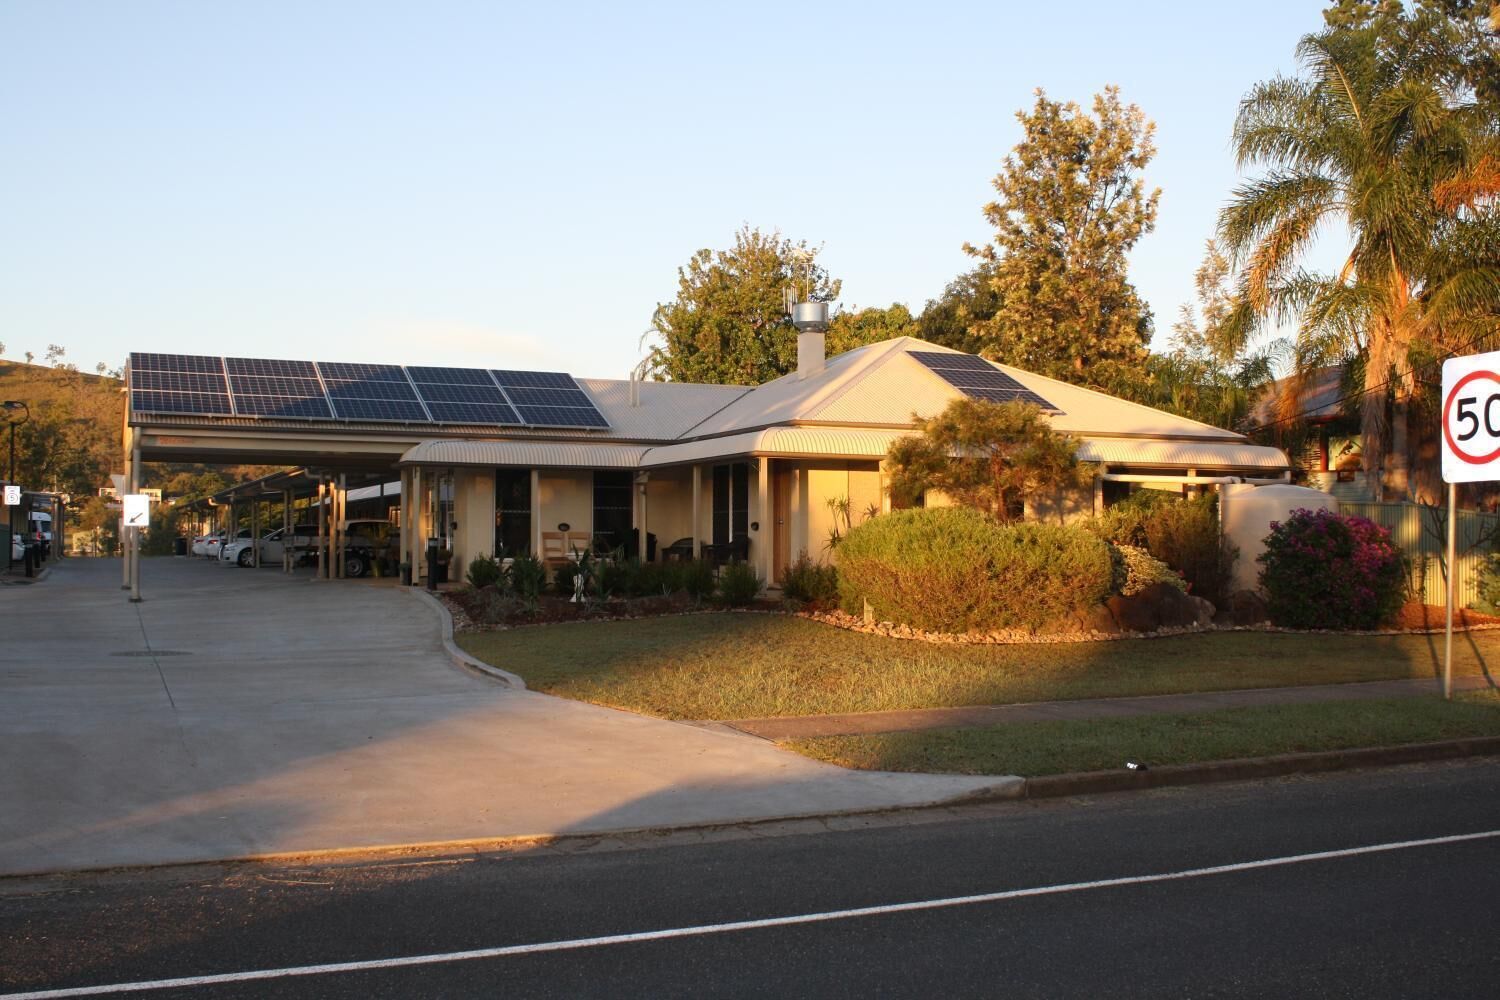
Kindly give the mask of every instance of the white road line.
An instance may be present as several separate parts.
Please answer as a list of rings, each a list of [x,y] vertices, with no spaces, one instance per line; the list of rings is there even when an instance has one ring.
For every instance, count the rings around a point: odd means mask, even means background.
[[[409,967],[672,939],[930,910],[1106,888],[1180,880],[1379,853],[1500,838],[1500,829],[1482,832],[1396,842],[1147,875],[1061,884],[964,896],[733,922],[471,950],[467,951],[240,972],[127,983],[0,994],[0,1000],[42,1000],[103,995]]]

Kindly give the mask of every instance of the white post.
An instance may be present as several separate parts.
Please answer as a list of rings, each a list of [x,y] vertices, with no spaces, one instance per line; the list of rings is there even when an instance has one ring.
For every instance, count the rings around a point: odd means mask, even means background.
[[[770,458],[762,457],[757,460],[757,500],[759,528],[756,532],[754,543],[756,550],[752,565],[756,566],[758,572],[767,587],[774,585],[775,581],[771,579],[773,564],[774,526],[770,508]]]
[[[692,549],[691,558],[695,559],[699,558],[700,552],[701,525],[701,515],[700,511],[702,486],[701,465],[695,463],[692,467],[692,521],[691,525]]]
[[[532,555],[538,559],[542,559],[542,532],[540,470],[534,467],[530,473],[530,500],[532,531]]]
[[[1452,653],[1453,619],[1457,577],[1456,552],[1456,484],[1450,482],[1448,500],[1446,596],[1446,622],[1444,656],[1443,691],[1445,699],[1452,699]]]
[[[140,603],[142,599],[140,591],[140,539],[142,527],[129,528],[131,534],[130,543],[131,548],[130,569],[130,588],[131,592],[129,600],[133,603]],[[140,490],[141,474],[141,461],[139,448],[133,448],[130,465],[130,492],[139,494]]]

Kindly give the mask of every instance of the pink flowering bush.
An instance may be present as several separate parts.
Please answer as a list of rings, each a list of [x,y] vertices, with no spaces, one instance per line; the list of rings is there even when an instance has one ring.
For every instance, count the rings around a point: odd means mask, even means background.
[[[1371,629],[1394,617],[1403,602],[1406,584],[1401,552],[1384,528],[1367,519],[1326,510],[1297,509],[1284,522],[1273,522],[1264,553],[1257,558],[1262,565],[1260,583],[1266,595],[1271,621],[1278,626],[1298,628]]]

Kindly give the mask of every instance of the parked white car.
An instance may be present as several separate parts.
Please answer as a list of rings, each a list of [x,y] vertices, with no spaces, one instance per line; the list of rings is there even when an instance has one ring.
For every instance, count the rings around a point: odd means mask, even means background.
[[[226,542],[226,532],[221,531],[215,533],[209,537],[204,546],[204,555],[210,559],[218,559]],[[251,536],[249,530],[242,530],[237,534],[236,539],[247,539]]]

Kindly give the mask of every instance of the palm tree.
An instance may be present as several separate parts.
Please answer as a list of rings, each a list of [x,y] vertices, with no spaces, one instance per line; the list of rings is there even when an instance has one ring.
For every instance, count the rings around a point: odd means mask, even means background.
[[[1460,71],[1466,26],[1438,11],[1373,5],[1343,7],[1322,32],[1304,37],[1296,50],[1306,75],[1262,81],[1242,100],[1232,138],[1240,168],[1264,167],[1264,175],[1239,187],[1220,217],[1220,234],[1240,271],[1238,302],[1220,334],[1241,346],[1261,330],[1296,319],[1295,368],[1300,374],[1353,357],[1363,359],[1364,385],[1360,401],[1364,457],[1373,482],[1404,498],[1410,489],[1406,415],[1417,384],[1410,357],[1419,343],[1428,357],[1459,347],[1462,335],[1477,349],[1499,332],[1500,260],[1484,251],[1463,253],[1465,244],[1483,245],[1495,226],[1495,106],[1475,97]],[[1338,275],[1314,274],[1300,265],[1312,243],[1336,220],[1346,223],[1352,242]]]

